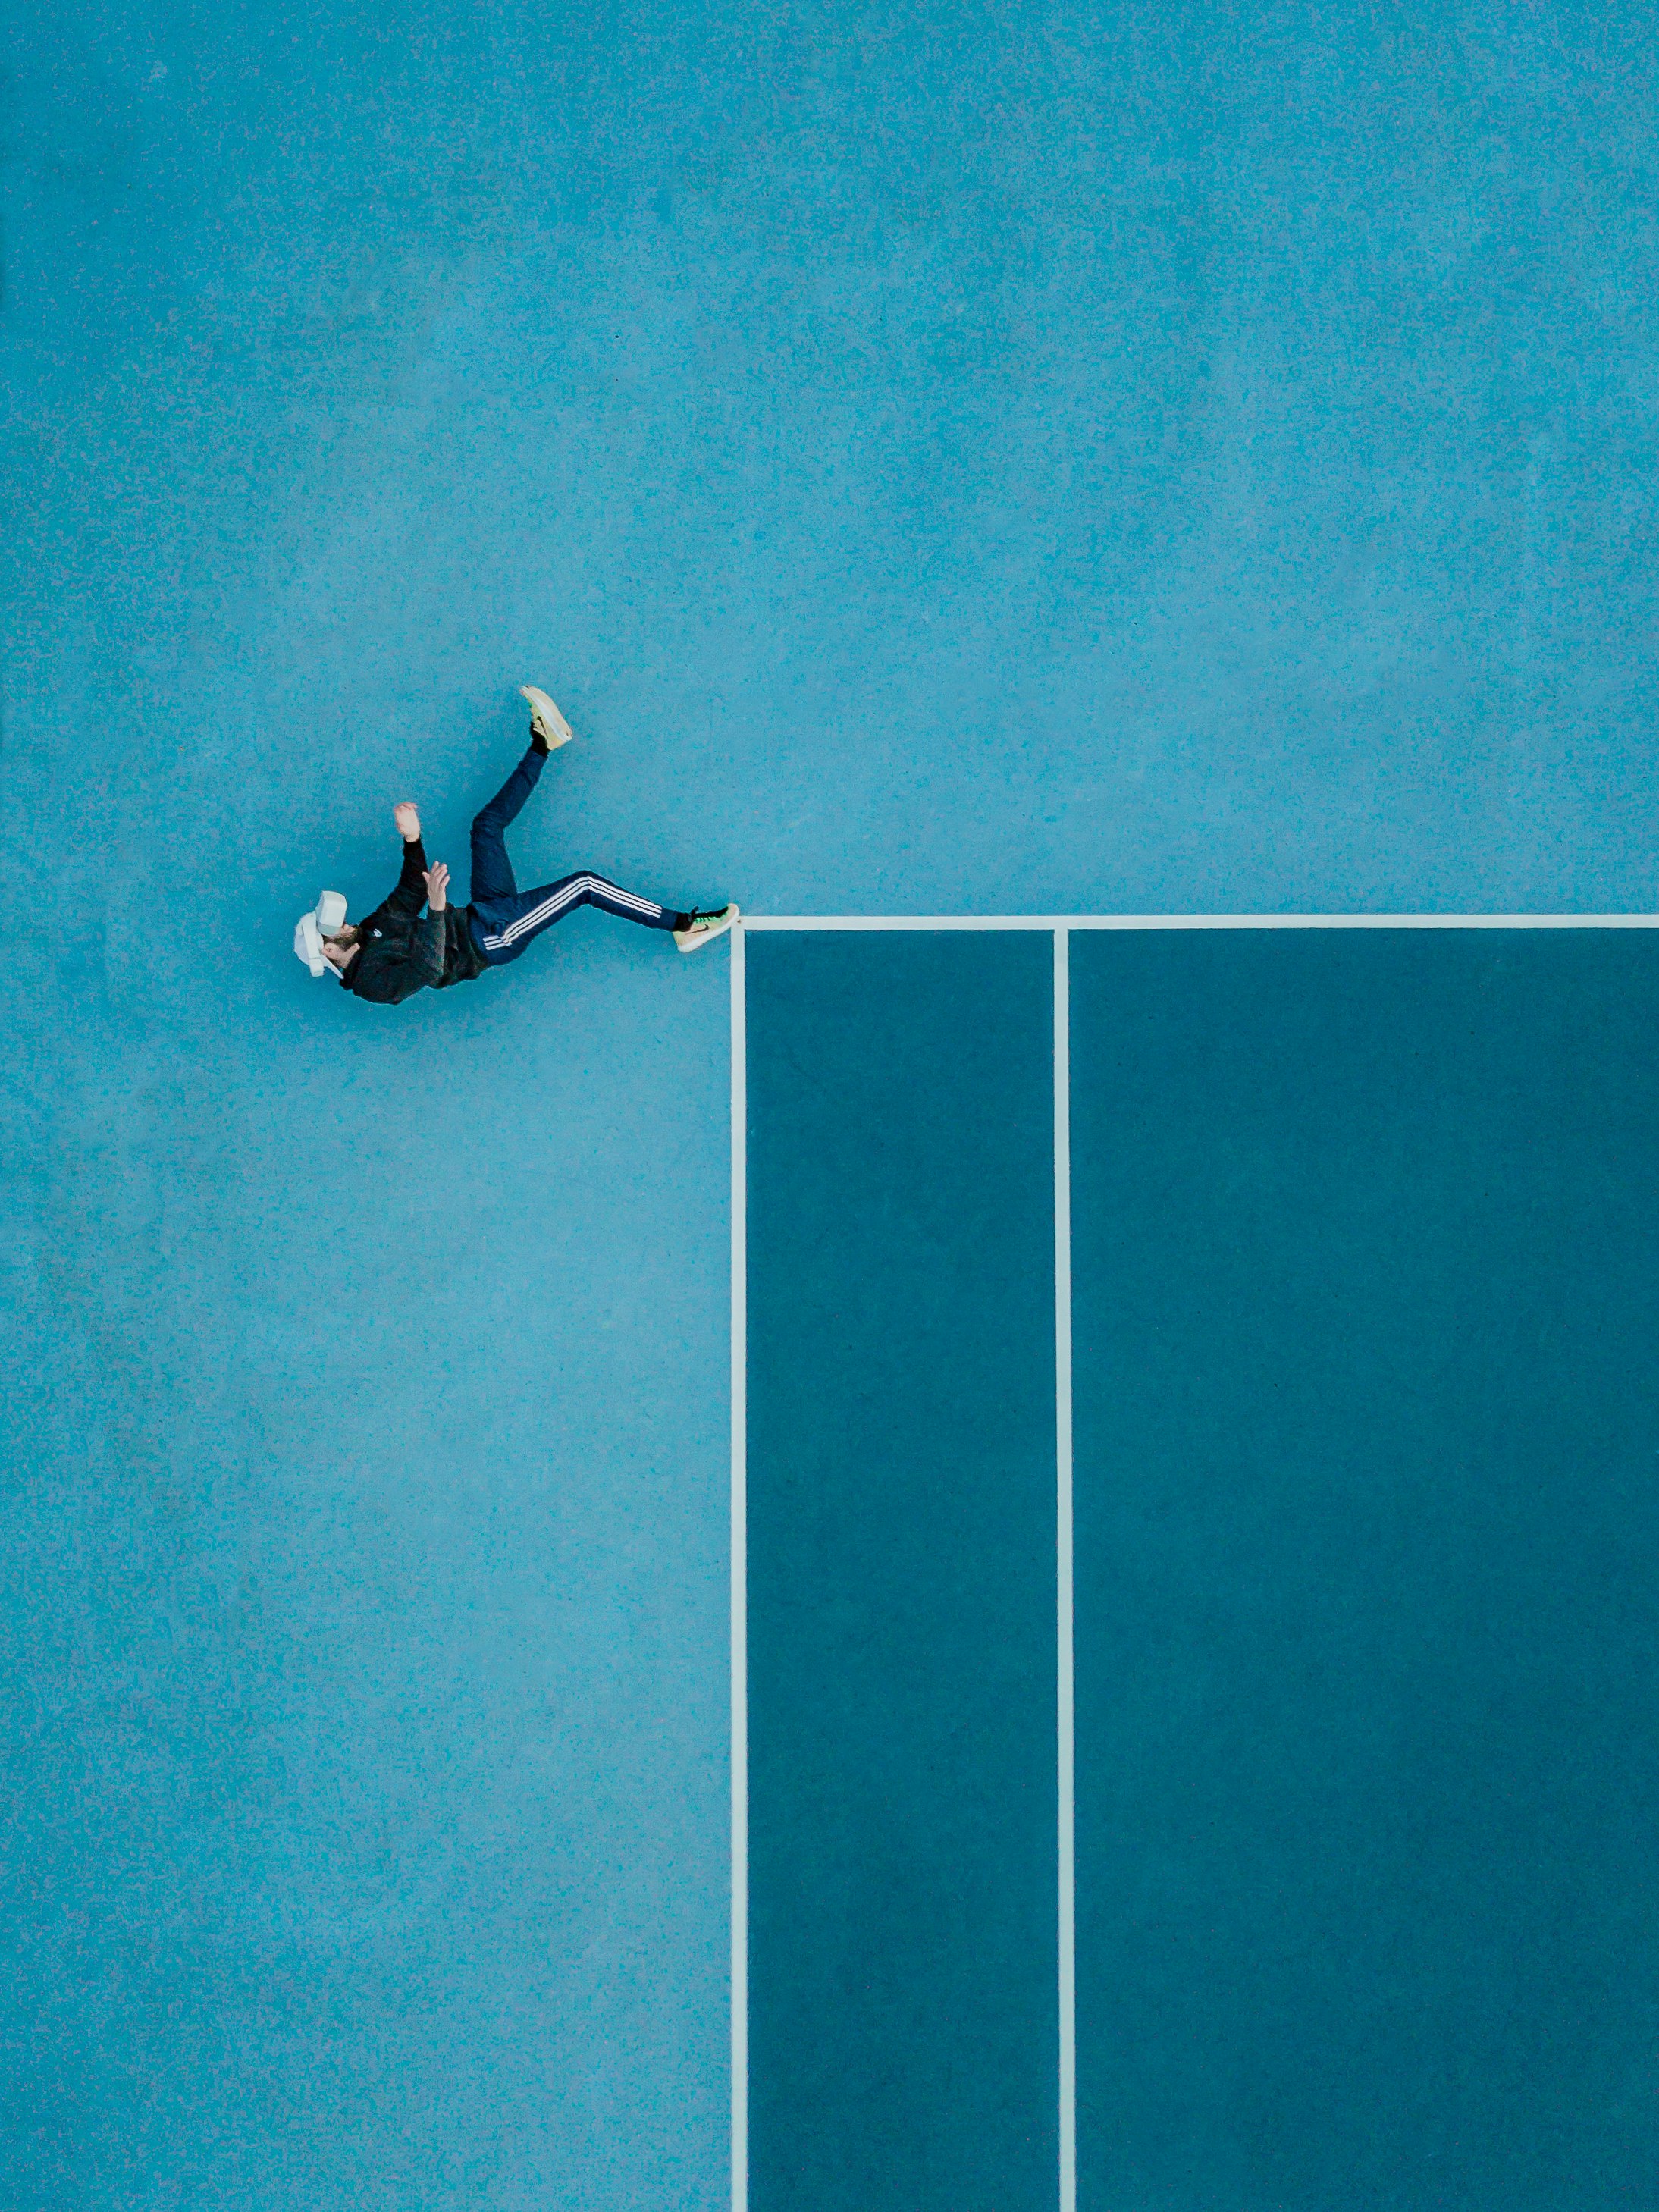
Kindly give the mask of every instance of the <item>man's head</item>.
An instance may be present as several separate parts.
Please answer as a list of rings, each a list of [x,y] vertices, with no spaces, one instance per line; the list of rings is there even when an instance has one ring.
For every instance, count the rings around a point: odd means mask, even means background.
[[[356,952],[356,929],[348,929],[345,920],[347,908],[343,894],[326,890],[321,894],[316,908],[301,917],[295,932],[294,948],[296,956],[305,961],[313,977],[320,977],[331,965],[339,969],[349,962],[334,957],[331,948],[339,944],[343,953],[348,950],[339,940],[349,938],[350,952]]]
[[[360,933],[359,925],[349,925],[323,940],[322,949],[325,958],[337,971],[343,974],[349,969],[359,949]]]

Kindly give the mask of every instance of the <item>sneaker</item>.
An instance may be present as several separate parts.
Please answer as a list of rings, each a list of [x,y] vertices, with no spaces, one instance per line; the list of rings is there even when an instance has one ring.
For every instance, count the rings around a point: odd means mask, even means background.
[[[520,695],[530,702],[532,733],[540,738],[550,750],[569,742],[574,734],[554,702],[545,691],[532,686],[522,686]]]
[[[728,904],[720,909],[712,912],[695,911],[690,915],[688,926],[673,933],[675,944],[682,953],[692,952],[728,932],[739,917],[739,908],[735,904]]]

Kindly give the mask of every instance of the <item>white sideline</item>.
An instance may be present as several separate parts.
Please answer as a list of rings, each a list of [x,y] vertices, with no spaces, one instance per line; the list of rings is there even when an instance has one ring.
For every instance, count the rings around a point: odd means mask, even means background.
[[[1659,914],[1345,914],[1127,915],[744,915],[744,927],[750,930],[834,931],[961,930],[1160,930],[1422,928],[1426,929],[1659,928]]]
[[[732,2212],[748,2212],[748,1775],[746,1622],[746,1014],[744,935],[740,923],[731,931],[731,1457],[730,1519],[731,2045],[731,2146]]]
[[[1061,926],[1054,932],[1054,1159],[1056,1431],[1057,1578],[1056,1582],[1059,2076],[1059,2212],[1076,2212],[1076,2083],[1072,1301],[1068,930]]]

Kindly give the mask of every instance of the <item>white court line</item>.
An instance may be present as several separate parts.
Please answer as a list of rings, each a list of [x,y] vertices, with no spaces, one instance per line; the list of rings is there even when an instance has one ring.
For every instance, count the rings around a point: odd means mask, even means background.
[[[749,2071],[748,1969],[748,1753],[746,1644],[746,1021],[744,944],[741,923],[730,932],[731,1052],[731,1321],[730,1658],[731,1739],[731,2147],[732,2212],[747,2212]]]
[[[1659,928],[1659,914],[1352,914],[1124,915],[744,915],[744,927],[752,930],[835,931],[1036,930],[1399,929],[1495,929]]]
[[[1076,2079],[1072,1300],[1068,930],[1062,927],[1054,932],[1054,1164],[1056,1394],[1057,1559],[1056,1650],[1057,1664],[1059,2054],[1059,2212],[1076,2212]]]

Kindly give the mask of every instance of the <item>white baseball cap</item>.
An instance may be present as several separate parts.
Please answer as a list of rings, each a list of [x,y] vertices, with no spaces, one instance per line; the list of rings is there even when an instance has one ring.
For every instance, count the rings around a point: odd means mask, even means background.
[[[323,951],[323,939],[337,933],[345,923],[348,907],[343,895],[331,890],[321,893],[316,908],[301,916],[295,929],[294,949],[295,955],[306,963],[313,979],[322,977],[329,968]]]

